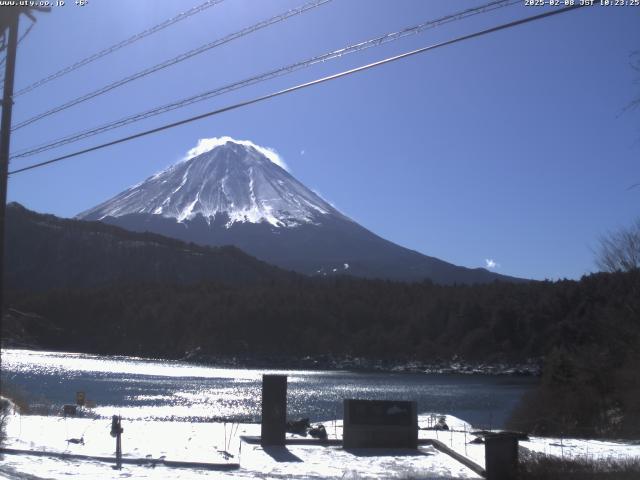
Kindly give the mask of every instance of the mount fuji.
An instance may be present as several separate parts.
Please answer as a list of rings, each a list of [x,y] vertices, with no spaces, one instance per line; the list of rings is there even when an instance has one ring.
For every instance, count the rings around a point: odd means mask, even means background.
[[[198,244],[217,246],[234,245],[255,257],[283,268],[311,275],[347,274],[362,277],[414,281],[428,279],[441,284],[464,283],[484,283],[499,279],[516,282],[520,279],[499,275],[481,268],[471,269],[454,265],[399,246],[372,233],[343,214],[288,173],[278,156],[273,151],[249,142],[223,137],[201,141],[184,159],[95,207],[78,214],[76,218],[84,220],[97,220],[135,231],[148,231]]]

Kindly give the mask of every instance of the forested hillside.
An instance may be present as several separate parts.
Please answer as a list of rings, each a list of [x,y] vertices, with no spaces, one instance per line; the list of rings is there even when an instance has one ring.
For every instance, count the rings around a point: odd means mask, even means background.
[[[58,350],[178,358],[197,352],[196,359],[211,360],[235,356],[293,366],[302,357],[361,357],[392,362],[446,362],[456,360],[493,364],[500,362],[545,361],[540,387],[527,398],[512,420],[513,428],[536,432],[587,435],[635,435],[640,429],[640,362],[640,271],[594,274],[575,281],[510,283],[442,286],[430,282],[408,283],[340,277],[312,278],[288,272],[264,264],[234,248],[204,248],[150,234],[131,233],[115,227],[88,222],[69,221],[25,211],[14,205],[9,210],[14,227],[8,235],[7,299],[9,310],[3,326],[4,345],[24,345]],[[40,256],[24,255],[27,251],[42,251]]]
[[[338,354],[430,360],[457,355],[470,360],[517,360],[544,355],[558,348],[569,350],[595,344],[613,352],[625,352],[638,341],[640,301],[640,273],[635,272],[591,275],[579,281],[543,282],[523,284],[498,283],[474,286],[438,286],[429,282],[411,284],[344,278],[327,280],[298,277],[249,286],[236,286],[217,283],[178,286],[165,284],[119,285],[91,289],[55,290],[41,293],[9,292],[10,305],[18,310],[40,313],[64,333],[35,335],[42,347],[93,352],[178,357],[195,348],[215,354],[260,353],[282,353],[291,355]]]
[[[65,219],[33,212],[16,203],[7,206],[5,284],[9,289],[45,291],[54,288],[82,288],[118,284],[137,284],[143,282],[186,284],[202,281],[223,281],[230,284],[244,285],[265,281],[284,279],[293,275],[260,261],[233,247],[202,247],[150,233],[136,233],[98,222],[88,222]]]

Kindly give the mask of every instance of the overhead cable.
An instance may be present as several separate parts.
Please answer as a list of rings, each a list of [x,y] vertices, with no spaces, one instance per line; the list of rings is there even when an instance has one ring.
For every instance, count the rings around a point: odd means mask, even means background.
[[[47,143],[18,151],[11,156],[12,159],[23,158],[71,143],[167,112],[199,102],[242,88],[294,72],[310,66],[370,48],[395,41],[410,35],[416,34],[422,31],[475,15],[519,3],[521,0],[497,0],[484,5],[472,8],[425,22],[394,32],[386,34],[336,50],[332,51],[301,61],[192,96],[188,97],[93,128],[74,133]]]
[[[263,21],[196,48],[183,53],[175,57],[104,86],[96,90],[71,100],[63,104],[36,115],[17,124],[12,127],[12,132],[34,123],[44,118],[96,97],[112,90],[188,59],[194,56],[242,37],[250,34],[258,30],[283,21],[289,18],[304,13],[329,2],[332,0],[314,0],[302,6],[292,9]]]
[[[589,5],[581,4],[551,10],[546,12],[503,24],[446,41],[407,52],[345,71],[291,87],[275,92],[231,105],[212,111],[121,138],[48,160],[10,171],[11,175],[42,167],[84,154],[136,139],[199,120],[224,113],[313,86],[377,67],[412,56],[464,41],[553,16],[584,7]]]
[[[148,36],[160,31],[178,22],[188,18],[218,4],[225,0],[208,0],[203,3],[164,21],[161,23],[149,28],[113,45],[80,60],[21,89],[12,94],[14,98],[31,91],[51,81],[78,69],[82,67]]]

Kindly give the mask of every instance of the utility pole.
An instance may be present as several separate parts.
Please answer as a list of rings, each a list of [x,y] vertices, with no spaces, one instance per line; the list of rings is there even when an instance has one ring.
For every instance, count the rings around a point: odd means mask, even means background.
[[[0,326],[4,307],[4,264],[5,242],[5,223],[9,162],[12,111],[15,69],[18,38],[19,16],[24,13],[33,21],[37,21],[32,14],[32,10],[43,12],[50,12],[50,7],[6,7],[0,7],[0,34],[4,35],[8,30],[8,39],[6,43],[6,54],[5,71],[0,128]]]
[[[3,12],[3,18],[3,35],[8,28],[8,40],[6,47],[5,73],[2,106],[2,114],[0,128],[0,317],[4,311],[4,264],[5,222],[8,176],[11,123],[13,100],[12,101],[17,45],[17,39],[20,10],[6,6]]]

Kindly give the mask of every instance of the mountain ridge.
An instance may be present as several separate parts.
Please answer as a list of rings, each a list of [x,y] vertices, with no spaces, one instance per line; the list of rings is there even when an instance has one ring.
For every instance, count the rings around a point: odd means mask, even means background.
[[[204,245],[218,246],[230,244],[268,263],[308,275],[329,275],[345,273],[358,277],[410,281],[430,280],[443,284],[466,283],[485,283],[497,280],[518,282],[524,280],[495,273],[482,268],[465,268],[400,246],[373,233],[343,214],[297,180],[268,156],[271,151],[247,141],[236,141],[227,136],[213,141],[213,147],[175,164],[97,206],[78,214],[75,218],[101,221],[139,232],[147,231]]]
[[[13,202],[7,205],[6,222],[5,286],[10,289],[45,290],[53,288],[84,288],[115,284],[159,283],[168,284],[192,284],[200,282],[216,282],[235,285],[244,285],[297,278],[296,274],[284,271],[252,257],[233,246],[213,247],[192,244],[150,232],[140,233],[103,223],[60,218],[53,215],[34,212],[17,203]]]

